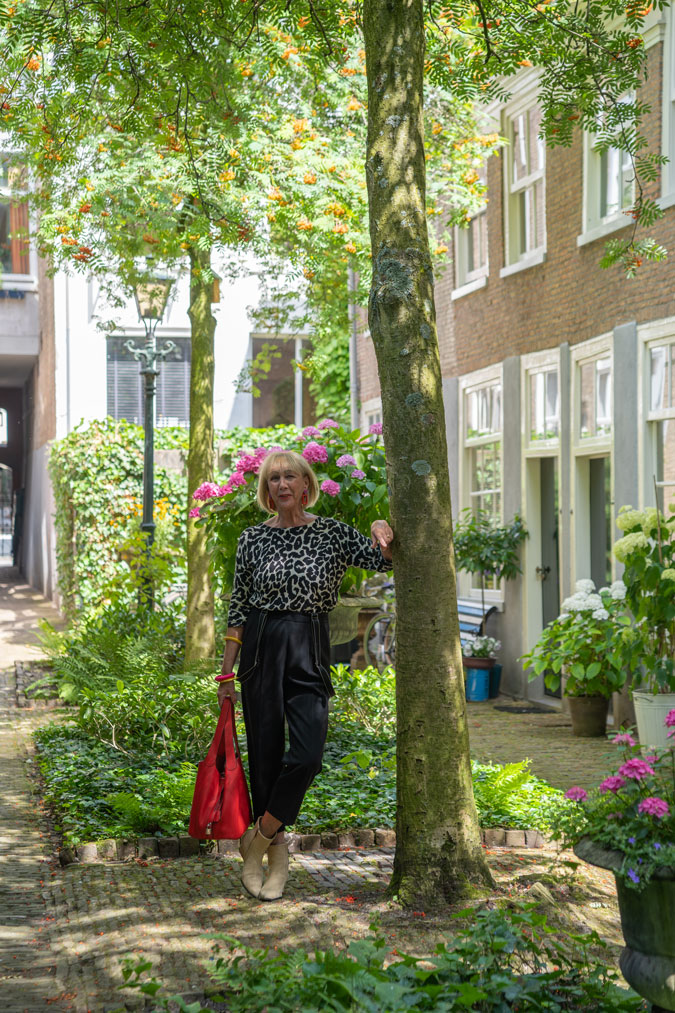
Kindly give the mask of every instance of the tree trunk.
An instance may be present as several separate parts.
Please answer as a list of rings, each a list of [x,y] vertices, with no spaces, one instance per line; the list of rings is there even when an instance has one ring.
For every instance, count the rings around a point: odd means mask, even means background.
[[[203,281],[202,271],[210,268],[210,253],[190,248],[191,279],[189,316],[191,321],[192,347],[190,385],[190,434],[187,466],[188,474],[188,505],[192,506],[192,493],[205,481],[212,481],[214,466],[214,436],[213,413],[214,385],[214,337],[216,322],[211,310],[212,281]],[[214,658],[215,652],[214,604],[205,529],[197,528],[193,519],[188,518],[187,535],[187,603],[185,663]]]
[[[433,280],[426,221],[423,109],[424,20],[422,0],[364,0],[364,25],[368,82],[368,134],[366,162],[373,272],[369,304],[369,323],[377,357],[381,389],[392,524],[395,532],[394,554],[397,606],[397,848],[391,889],[403,904],[423,907],[454,900],[492,882],[482,848],[472,787],[467,720],[457,609],[448,464],[439,352],[436,331]]]

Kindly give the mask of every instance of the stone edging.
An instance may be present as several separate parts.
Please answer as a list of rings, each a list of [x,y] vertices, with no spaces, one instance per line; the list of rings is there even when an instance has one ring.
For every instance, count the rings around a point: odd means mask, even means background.
[[[63,848],[58,854],[62,866],[74,863],[89,864],[105,861],[124,861],[155,858],[165,859],[195,856],[203,853],[238,854],[238,841],[200,841],[185,835],[159,838],[111,839],[81,845],[75,849]],[[290,853],[338,850],[357,848],[394,848],[396,843],[396,832],[390,829],[356,829],[348,832],[315,834],[289,834],[289,849]],[[539,849],[545,847],[548,841],[539,831],[492,828],[481,831],[482,843],[488,849],[495,847]]]
[[[50,666],[39,661],[29,662],[15,661],[15,702],[17,707],[23,709],[27,708],[34,709],[50,709],[66,706],[64,701],[56,695],[36,698],[29,696],[27,691],[36,681],[34,677],[36,671],[40,673],[39,678],[49,675]],[[56,694],[56,684],[52,688]]]

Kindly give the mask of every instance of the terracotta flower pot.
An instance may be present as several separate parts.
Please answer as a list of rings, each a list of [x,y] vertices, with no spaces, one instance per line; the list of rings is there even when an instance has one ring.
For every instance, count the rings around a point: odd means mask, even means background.
[[[649,883],[642,889],[633,889],[625,885],[615,874],[624,861],[621,852],[607,850],[584,837],[573,850],[585,862],[614,871],[623,933],[626,946],[620,955],[620,968],[626,980],[636,992],[650,1001],[655,1009],[675,1011],[675,870],[667,868],[658,869]]]
[[[594,695],[595,696],[570,696],[566,698],[569,705],[573,735],[580,737],[603,737],[606,733],[606,724],[609,701],[607,697]]]
[[[467,656],[463,656],[462,661],[465,669],[493,669],[496,663],[496,659],[492,658]]]

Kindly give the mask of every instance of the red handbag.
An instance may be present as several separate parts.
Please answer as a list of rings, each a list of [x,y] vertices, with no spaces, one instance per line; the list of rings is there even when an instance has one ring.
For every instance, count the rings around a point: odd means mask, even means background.
[[[199,763],[189,822],[189,836],[201,839],[225,839],[234,840],[240,838],[251,823],[252,819],[248,787],[241,760],[234,720],[234,707],[232,701],[226,698],[222,707],[214,738],[205,759]]]

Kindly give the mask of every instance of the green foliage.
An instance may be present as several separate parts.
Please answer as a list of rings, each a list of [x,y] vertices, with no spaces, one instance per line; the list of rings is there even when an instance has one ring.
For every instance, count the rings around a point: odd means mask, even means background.
[[[644,683],[647,689],[654,692],[675,692],[675,504],[671,504],[668,517],[654,507],[640,512],[629,507],[621,507],[616,524],[624,534],[614,545],[614,555],[624,566],[623,581],[626,587],[626,602],[637,624],[621,639],[625,663],[634,672],[633,683],[636,687]]]
[[[74,727],[52,726],[36,734],[40,767],[45,780],[47,801],[55,808],[67,842],[76,844],[86,840],[138,834],[185,832],[188,821],[196,763],[204,757],[216,724],[216,695],[210,679],[194,675],[171,675],[166,655],[155,660],[145,675],[134,676],[133,665],[152,660],[162,641],[138,634],[139,646],[134,654],[133,638],[113,657],[114,668],[106,674],[103,650],[113,649],[115,636],[121,637],[120,623],[100,631],[92,622],[73,642],[73,662],[65,662],[63,652],[55,658],[59,681],[80,703]],[[393,669],[353,671],[339,665],[331,671],[337,694],[332,702],[323,769],[305,798],[295,829],[301,833],[394,826],[396,803],[395,715],[395,677]],[[505,767],[472,763],[475,796],[482,825],[547,830],[554,813],[572,806],[562,798],[562,793],[531,775],[526,762]],[[246,743],[241,720],[238,729],[241,743]],[[87,657],[91,666],[86,680]]]
[[[325,1013],[328,1009],[336,1013],[405,1013],[410,1010],[457,1013],[461,1010],[491,1013],[592,1010],[596,1013],[637,1013],[646,1009],[645,1003],[631,990],[623,988],[617,972],[589,955],[591,946],[606,952],[608,965],[614,961],[596,932],[557,940],[534,905],[513,905],[510,909],[478,908],[464,910],[454,917],[470,922],[437,946],[434,953],[423,957],[397,953],[393,960],[385,939],[374,934],[350,943],[346,952],[251,948],[228,936],[215,937],[224,941],[227,953],[221,957],[218,944],[209,971],[230,1013],[244,1013],[262,1009],[282,1013]],[[144,959],[126,958],[123,973],[127,987],[152,997],[157,1009],[169,1010],[176,997],[161,996],[161,985],[155,978],[145,979],[152,965]],[[206,1012],[179,1004],[180,1011]]]
[[[51,445],[49,467],[55,501],[56,550],[59,591],[65,614],[72,617],[84,609],[100,606],[113,595],[131,602],[145,574],[144,540],[140,534],[143,464],[143,428],[124,421],[107,418],[76,427],[68,436]],[[151,570],[158,590],[181,575],[184,566],[186,481],[179,473],[156,466],[155,485],[157,536],[151,559]],[[155,433],[157,449],[175,446],[181,437],[169,430],[159,429]]]
[[[480,573],[482,578],[493,577],[498,581],[502,579],[511,580],[521,573],[519,554],[521,544],[529,535],[522,519],[517,514],[509,524],[502,526],[495,526],[489,513],[482,510],[474,511],[470,508],[464,508],[454,531],[454,545],[458,568],[473,573]]]
[[[546,686],[554,692],[560,686],[562,674],[566,674],[565,695],[570,696],[599,695],[609,697],[613,692],[621,689],[626,679],[624,637],[631,624],[624,603],[625,589],[620,581],[595,593],[595,586],[591,580],[577,581],[577,592],[563,603],[561,614],[545,628],[533,648],[522,656],[526,668],[531,669],[530,681],[543,673]]]
[[[365,533],[376,518],[388,519],[388,495],[384,448],[380,436],[361,436],[359,430],[350,431],[331,420],[324,420],[330,423],[326,428],[306,427],[290,446],[284,448],[308,453],[308,444],[317,444],[320,457],[326,457],[313,465],[320,486],[327,480],[331,481],[331,491],[323,491],[317,508],[321,515],[335,517],[348,523]],[[201,521],[207,528],[214,569],[224,593],[229,593],[233,580],[237,542],[242,530],[263,520],[256,501],[257,475],[264,454],[252,455],[244,452],[235,465],[235,470],[222,487],[209,489],[195,497],[201,504]],[[362,570],[350,568],[343,579],[342,592],[362,582],[367,574]],[[344,455],[349,455],[355,463],[338,465],[338,460]]]

